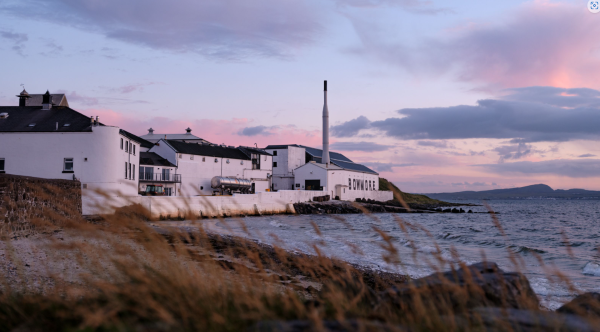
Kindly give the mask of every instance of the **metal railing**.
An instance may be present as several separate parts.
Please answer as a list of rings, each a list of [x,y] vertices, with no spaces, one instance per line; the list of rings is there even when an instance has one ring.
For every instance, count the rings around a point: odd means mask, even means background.
[[[181,174],[171,174],[153,173],[149,173],[143,172],[141,173],[140,174],[139,181],[144,182],[164,182],[177,183],[181,183]]]

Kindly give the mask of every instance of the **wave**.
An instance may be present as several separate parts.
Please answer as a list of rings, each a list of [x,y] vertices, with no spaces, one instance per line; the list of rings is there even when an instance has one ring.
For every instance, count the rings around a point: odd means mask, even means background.
[[[596,276],[600,276],[600,264],[593,262],[588,262],[584,267],[582,271],[583,274],[588,275]]]
[[[515,252],[518,253],[525,253],[523,254],[532,253],[543,254],[547,252],[545,251],[540,249],[532,248],[525,246],[512,245],[508,247],[512,249],[516,249]]]

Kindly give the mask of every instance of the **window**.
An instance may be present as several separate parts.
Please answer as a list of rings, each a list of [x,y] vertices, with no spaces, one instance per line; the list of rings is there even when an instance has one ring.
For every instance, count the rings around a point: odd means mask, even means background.
[[[129,179],[131,179],[131,173],[132,175],[131,169],[132,171],[131,167],[131,163],[129,163]]]
[[[133,145],[130,141],[129,143],[129,152],[132,153],[132,147]]]
[[[122,137],[120,140],[120,149],[123,150],[123,145],[124,141]]]
[[[179,159],[182,159],[183,154],[179,154]]]
[[[256,154],[251,154],[252,164],[252,168],[253,170],[257,170],[260,169],[260,155]]]
[[[205,157],[202,157],[202,162],[205,162]]]
[[[5,173],[5,160],[4,158],[0,158],[0,173]]]
[[[277,162],[273,162],[273,166],[274,168],[277,167]]]
[[[214,162],[217,163],[218,162],[218,158],[215,158]]]
[[[170,169],[162,169],[162,180],[165,181],[169,181],[170,179]]]
[[[125,142],[125,152],[128,152],[128,146],[129,146],[128,142]]]
[[[128,177],[128,164],[129,163],[125,162],[125,179],[129,178]]]
[[[131,146],[133,147],[133,155],[137,154],[136,153],[136,146],[135,145]]]
[[[136,170],[135,163],[132,168],[132,180],[135,180],[135,168]]]
[[[35,123],[31,123],[27,126],[32,127],[34,127],[36,124]]]
[[[230,160],[228,158],[226,162],[228,165],[230,162]]]
[[[277,151],[273,151],[273,156],[277,156]]]
[[[73,158],[64,158],[64,161],[63,172],[73,172],[74,167]]]
[[[240,165],[243,165],[244,163],[243,159],[240,163]]]

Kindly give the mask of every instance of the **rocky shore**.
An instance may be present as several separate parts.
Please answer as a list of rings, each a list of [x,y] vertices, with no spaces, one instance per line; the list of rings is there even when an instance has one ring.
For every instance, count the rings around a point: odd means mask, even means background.
[[[448,312],[447,316],[437,317],[453,326],[453,330],[506,331],[599,331],[600,321],[600,293],[584,293],[555,311],[550,311],[543,309],[527,278],[519,272],[505,272],[492,262],[481,262],[468,266],[459,266],[454,270],[432,274],[426,277],[412,280],[407,276],[350,264],[352,276],[363,283],[339,285],[349,292],[358,292],[359,284],[367,285],[367,290],[359,300],[376,312],[399,311],[407,315],[421,316],[424,310],[434,314]],[[306,275],[301,267],[294,263],[308,259],[317,261],[324,258],[295,252],[288,252],[284,255],[271,245],[232,236],[206,234],[212,246],[221,256],[225,267],[232,263],[234,258],[255,254],[260,258],[260,263],[267,266],[276,264],[279,272],[284,265],[286,273],[279,275],[280,284],[295,290],[310,301],[306,304],[319,306],[322,295],[331,284],[317,275]],[[323,321],[319,324],[323,331],[408,331],[414,330],[409,326],[383,324],[376,318],[368,321],[348,319],[344,320],[333,320]],[[315,331],[315,322],[291,319],[291,321],[259,321],[250,331],[272,332],[279,331]],[[331,262],[334,269],[343,270],[348,263],[326,259],[323,264]]]
[[[297,203],[293,204],[296,214],[347,214],[370,213],[477,213],[470,210],[466,210],[461,207],[474,206],[472,205],[460,205],[451,203],[451,208],[446,205],[414,204],[408,204],[408,209],[396,201],[381,202],[370,200],[357,200],[356,202],[338,201],[317,202]]]

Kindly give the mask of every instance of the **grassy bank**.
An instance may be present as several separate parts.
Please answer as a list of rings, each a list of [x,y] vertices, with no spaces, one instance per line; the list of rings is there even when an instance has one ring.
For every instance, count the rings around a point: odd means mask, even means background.
[[[379,177],[379,190],[394,191],[394,202],[397,202],[398,204],[402,204],[402,201],[412,208],[417,208],[425,206],[430,207],[459,206],[461,204],[450,203],[430,198],[424,195],[406,193],[402,191],[395,185],[391,182],[384,178]]]

